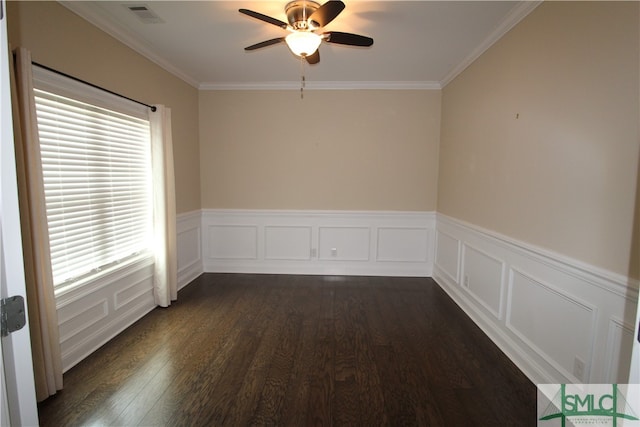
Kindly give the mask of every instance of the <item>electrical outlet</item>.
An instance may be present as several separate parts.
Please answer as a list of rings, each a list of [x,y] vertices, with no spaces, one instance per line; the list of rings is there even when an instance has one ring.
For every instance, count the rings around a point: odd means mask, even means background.
[[[337,255],[337,248],[331,248],[331,255],[332,257],[336,257]]]
[[[585,369],[585,363],[580,357],[576,356],[574,360],[573,373],[576,378],[581,381],[584,381]]]
[[[315,248],[311,248],[310,253],[311,258],[313,258],[317,257],[317,249]]]
[[[469,286],[469,278],[466,274],[464,277],[464,286],[467,287]]]

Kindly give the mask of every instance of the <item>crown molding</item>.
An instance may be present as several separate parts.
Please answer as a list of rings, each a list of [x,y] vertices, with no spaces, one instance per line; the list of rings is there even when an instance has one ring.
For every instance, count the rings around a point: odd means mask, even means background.
[[[258,82],[205,82],[201,83],[191,76],[186,74],[182,70],[158,55],[147,45],[139,41],[134,33],[113,24],[107,16],[88,7],[82,2],[67,0],[57,0],[61,5],[151,61],[168,72],[192,86],[200,90],[300,90],[300,81]],[[440,81],[336,81],[306,82],[305,89],[310,90],[438,90],[443,88],[454,79],[481,55],[540,4],[543,0],[525,0],[513,8],[499,26],[469,55],[455,67]]]
[[[321,81],[306,81],[304,89],[307,90],[440,90],[441,86],[439,82],[427,81]],[[300,90],[301,86],[300,81],[279,81],[275,82],[241,82],[219,83],[203,83],[198,86],[198,90],[209,90],[213,91],[222,90]]]
[[[132,49],[149,60],[193,87],[198,88],[199,83],[197,80],[186,74],[180,69],[154,53],[151,48],[137,40],[136,36],[129,31],[123,28],[114,26],[105,15],[92,9],[87,7],[83,2],[62,0],[58,0],[58,3],[77,15]]]
[[[508,13],[506,17],[487,38],[462,61],[456,66],[439,82],[441,87],[443,88],[452,81],[479,57],[509,31],[544,1],[540,0],[526,0],[517,5]]]

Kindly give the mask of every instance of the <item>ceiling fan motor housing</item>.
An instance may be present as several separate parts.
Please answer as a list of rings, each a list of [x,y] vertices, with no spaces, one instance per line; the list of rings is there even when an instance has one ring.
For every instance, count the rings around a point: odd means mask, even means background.
[[[306,0],[296,0],[288,3],[285,7],[285,11],[289,23],[293,29],[305,31],[315,29],[321,26],[316,22],[308,21],[308,19],[320,6],[320,4],[314,1]]]

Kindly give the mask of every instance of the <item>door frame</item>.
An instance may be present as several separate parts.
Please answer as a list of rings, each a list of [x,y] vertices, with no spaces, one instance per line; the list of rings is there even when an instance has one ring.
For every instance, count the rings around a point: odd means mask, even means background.
[[[9,50],[7,29],[6,4],[5,0],[0,0],[0,104],[1,108],[0,123],[0,297],[20,295],[26,300],[26,294],[18,200],[10,89],[9,66]],[[38,426],[38,418],[29,329],[28,322],[25,327],[1,339],[1,360],[2,366],[1,383],[0,420],[4,425]],[[25,306],[25,315],[29,318]]]

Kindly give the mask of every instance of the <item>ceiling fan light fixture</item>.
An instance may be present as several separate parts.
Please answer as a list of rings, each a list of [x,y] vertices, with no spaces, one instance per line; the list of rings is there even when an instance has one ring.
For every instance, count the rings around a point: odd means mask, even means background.
[[[321,36],[312,32],[304,31],[295,31],[286,36],[285,41],[289,48],[295,55],[303,57],[313,55],[321,44],[322,38]]]

